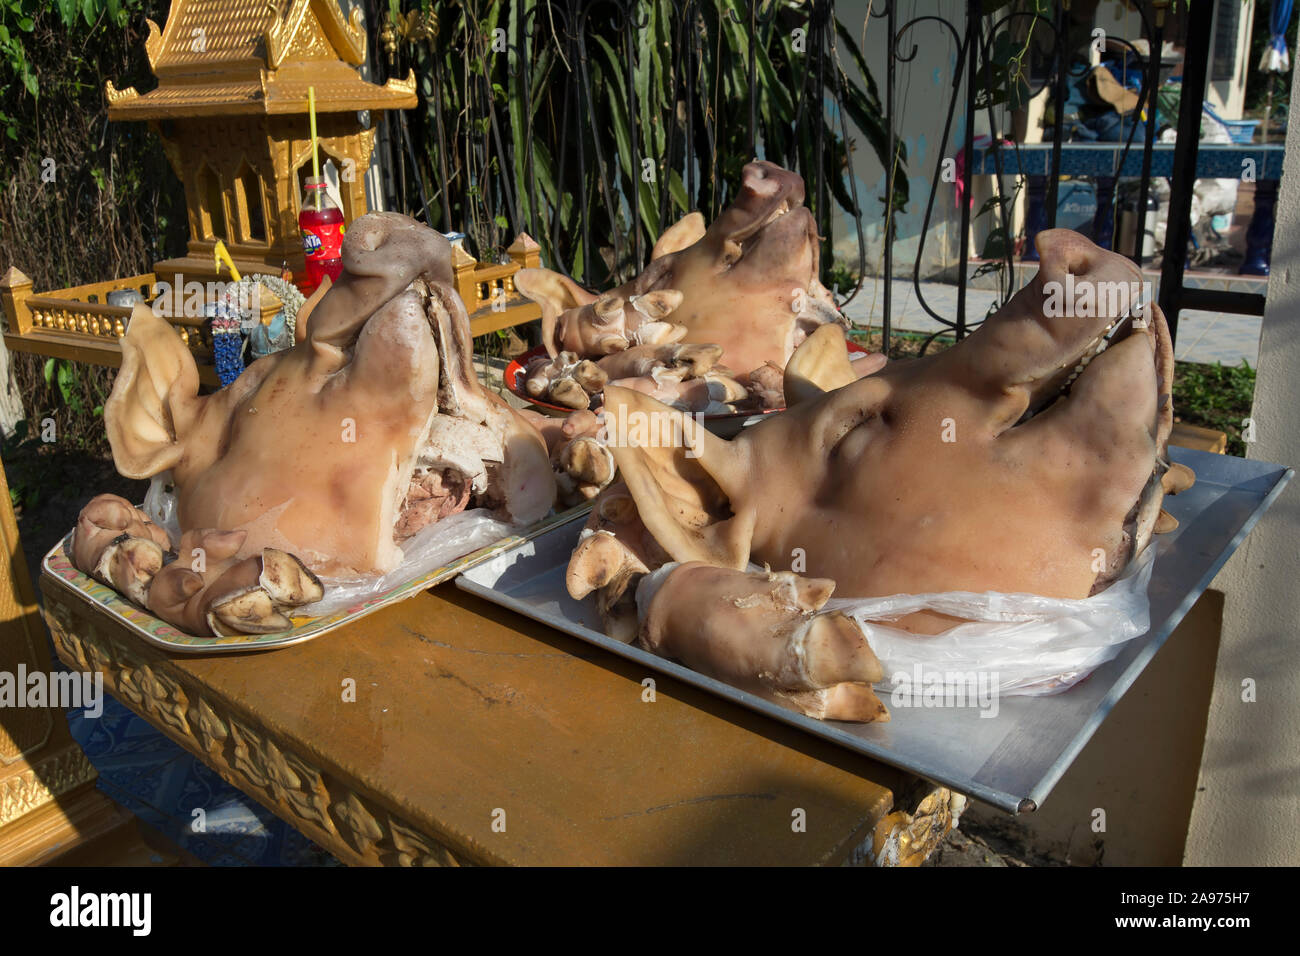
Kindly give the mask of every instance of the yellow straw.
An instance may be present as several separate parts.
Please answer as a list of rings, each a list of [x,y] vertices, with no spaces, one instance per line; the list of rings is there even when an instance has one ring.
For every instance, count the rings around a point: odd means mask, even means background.
[[[320,174],[317,150],[317,131],[315,105],[314,86],[310,86],[308,96],[309,104],[309,118],[312,150],[313,176],[319,178]]]
[[[222,240],[218,239],[214,247],[214,264],[219,276],[220,268],[222,263],[226,264],[231,274],[233,279],[237,282],[241,280],[241,276],[235,265]]]

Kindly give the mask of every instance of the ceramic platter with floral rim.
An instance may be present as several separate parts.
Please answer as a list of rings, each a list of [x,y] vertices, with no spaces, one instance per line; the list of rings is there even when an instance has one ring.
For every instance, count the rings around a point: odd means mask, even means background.
[[[545,346],[539,345],[513,359],[508,363],[503,376],[505,386],[514,396],[545,413],[557,417],[572,415],[573,409],[532,397],[524,390],[524,371],[532,359],[547,355]],[[737,412],[728,414],[713,414],[703,416],[703,422],[710,431],[723,437],[731,437],[743,427],[756,421],[762,417],[784,410],[779,407],[760,411]],[[846,341],[847,349],[851,356],[870,354],[869,350],[854,342]]]
[[[199,654],[266,650],[301,643],[346,625],[382,608],[413,596],[432,586],[443,582],[507,549],[520,545],[556,525],[572,519],[592,507],[589,502],[545,519],[515,534],[508,535],[406,582],[369,597],[341,610],[316,617],[293,617],[293,628],[267,634],[244,634],[228,636],[197,636],[185,633],[131,603],[115,591],[78,570],[71,561],[72,532],[68,533],[43,559],[42,568],[57,587],[94,607],[148,643],[173,652]]]

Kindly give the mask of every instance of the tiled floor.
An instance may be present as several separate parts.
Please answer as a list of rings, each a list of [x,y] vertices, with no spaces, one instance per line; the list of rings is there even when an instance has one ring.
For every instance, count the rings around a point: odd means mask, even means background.
[[[98,787],[136,816],[209,865],[312,866],[341,865],[335,858],[238,790],[106,693],[101,714],[93,719],[80,709],[67,712],[71,731],[99,773]]]
[[[1180,315],[1177,337],[1176,358],[1181,361],[1235,365],[1244,360],[1253,367],[1257,365],[1261,317],[1190,310],[1183,310]],[[921,301],[939,315],[950,320],[957,314],[957,285],[938,282],[920,282],[920,296],[910,280],[894,279],[891,291],[894,329],[918,332],[933,332],[945,327],[927,312]],[[862,289],[844,310],[856,327],[879,326],[884,312],[882,279],[868,278]],[[971,322],[984,317],[991,306],[999,301],[999,295],[991,290],[967,287],[966,314]]]

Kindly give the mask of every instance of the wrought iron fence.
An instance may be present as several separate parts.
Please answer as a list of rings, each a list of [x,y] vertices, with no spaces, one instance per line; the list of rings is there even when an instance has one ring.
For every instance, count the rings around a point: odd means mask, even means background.
[[[658,233],[680,214],[699,208],[711,219],[735,193],[742,165],[756,154],[801,172],[823,242],[822,271],[829,271],[833,207],[846,211],[856,239],[856,284],[837,290],[842,304],[857,295],[868,272],[864,221],[885,224],[879,272],[893,276],[898,214],[910,201],[911,180],[926,182],[925,207],[912,279],[919,302],[950,333],[960,339],[983,318],[967,316],[966,291],[973,267],[969,240],[972,215],[991,215],[1002,267],[1014,276],[1015,239],[1003,175],[1030,173],[1028,236],[1055,224],[1067,132],[1064,120],[1068,90],[1090,70],[1075,54],[1079,43],[1062,0],[970,0],[958,20],[931,13],[901,15],[900,0],[871,0],[871,28],[887,30],[886,61],[870,68],[831,0],[549,0],[470,0],[404,11],[398,0],[363,0],[371,29],[371,58],[382,78],[415,69],[423,96],[420,110],[385,116],[378,150],[388,171],[386,206],[406,210],[445,230],[464,229],[486,259],[522,230],[539,240],[545,264],[596,288],[639,272]],[[1180,307],[1197,306],[1262,313],[1262,296],[1226,298],[1182,288],[1210,32],[1210,16],[1185,17],[1184,89],[1177,127],[1167,238],[1161,270],[1160,301],[1175,331]],[[936,96],[944,117],[942,140],[928,169],[911,164],[898,134],[897,88],[926,33],[949,37],[956,50],[951,89]],[[960,186],[956,313],[943,316],[925,301],[920,265],[940,190]],[[1145,47],[1133,38],[1109,38],[1137,73],[1135,116],[1154,116],[1171,0],[1138,1]],[[1156,123],[1127,123],[1110,176],[1099,177],[1103,193],[1121,173],[1138,179],[1136,236],[1145,236]],[[1003,140],[1027,102],[1047,90],[1054,110],[1047,160],[1035,167],[1020,144]],[[862,196],[851,167],[854,151],[872,149],[886,172],[884,196]],[[993,174],[994,196],[982,211],[971,209],[973,176]],[[883,326],[887,342],[892,331],[892,286],[883,283]],[[945,161],[956,150],[962,157],[958,184],[945,181]],[[991,133],[988,149],[973,142],[979,116]],[[1143,242],[1138,239],[1132,257],[1142,266]],[[1129,154],[1141,153],[1135,172]]]
[[[387,24],[373,35],[372,61],[382,64],[381,78],[415,69],[425,103],[411,116],[385,117],[386,165],[397,172],[387,202],[449,230],[465,230],[481,249],[499,248],[515,231],[527,231],[540,241],[547,264],[592,285],[638,272],[660,230],[693,208],[714,217],[735,193],[743,165],[757,153],[804,174],[807,199],[824,238],[831,235],[831,207],[870,217],[849,167],[851,148],[869,148],[883,159],[891,138],[874,82],[855,43],[834,17],[830,1],[749,3],[744,0],[691,0],[669,4],[629,0],[510,0],[506,3],[439,7],[431,14],[382,12],[369,0],[368,15]]]

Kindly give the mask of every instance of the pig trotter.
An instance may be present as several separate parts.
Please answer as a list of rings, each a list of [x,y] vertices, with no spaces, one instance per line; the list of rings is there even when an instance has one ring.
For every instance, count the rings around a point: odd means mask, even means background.
[[[749,573],[696,562],[666,565],[641,579],[636,595],[640,624],[638,639],[650,652],[676,659],[702,673],[776,698],[806,714],[822,719],[864,722],[889,720],[889,714],[869,685],[883,679],[882,667],[856,623],[838,612],[817,613],[834,591],[834,581],[801,577],[789,572]]]
[[[80,512],[74,533],[72,549],[73,564],[79,569],[104,584],[121,592],[134,602],[142,605],[154,578],[162,568],[170,545],[165,532],[142,511],[117,495],[103,494],[92,499]]]

